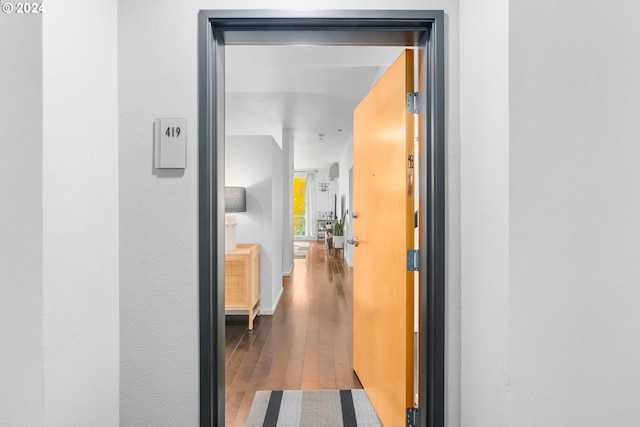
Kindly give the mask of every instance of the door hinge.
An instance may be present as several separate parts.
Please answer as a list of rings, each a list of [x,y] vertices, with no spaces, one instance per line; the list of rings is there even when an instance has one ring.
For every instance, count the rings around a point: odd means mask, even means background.
[[[407,113],[414,114],[418,114],[419,112],[419,93],[417,92],[411,92],[407,93]]]
[[[407,271],[419,271],[419,250],[408,250],[407,253]]]
[[[417,427],[418,425],[418,408],[416,407],[410,407],[412,408],[407,408],[407,427]]]

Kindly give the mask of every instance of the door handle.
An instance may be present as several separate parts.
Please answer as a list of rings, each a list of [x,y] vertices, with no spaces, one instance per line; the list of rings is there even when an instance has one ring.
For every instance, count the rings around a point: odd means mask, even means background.
[[[357,247],[359,243],[356,237],[354,236],[353,238],[349,239],[347,239],[347,243],[351,244]]]

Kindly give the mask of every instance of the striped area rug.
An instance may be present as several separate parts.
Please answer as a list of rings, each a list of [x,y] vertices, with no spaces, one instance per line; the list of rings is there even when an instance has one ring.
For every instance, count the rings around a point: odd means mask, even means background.
[[[383,427],[364,390],[360,389],[352,390],[310,390],[260,391],[256,392],[250,411],[246,426],[255,427],[354,427],[358,426],[377,427]]]

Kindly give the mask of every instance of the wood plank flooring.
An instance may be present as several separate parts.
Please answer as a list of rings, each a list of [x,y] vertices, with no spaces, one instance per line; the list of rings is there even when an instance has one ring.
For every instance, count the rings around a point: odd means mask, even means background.
[[[247,316],[227,317],[226,327],[225,368],[226,426],[244,426],[256,391],[261,390],[277,390],[352,389],[362,387],[352,369],[352,270],[343,262],[341,252],[327,251],[323,243],[310,243],[307,258],[294,260],[295,266],[291,276],[285,277],[283,295],[275,314],[256,318],[253,331],[247,331]]]

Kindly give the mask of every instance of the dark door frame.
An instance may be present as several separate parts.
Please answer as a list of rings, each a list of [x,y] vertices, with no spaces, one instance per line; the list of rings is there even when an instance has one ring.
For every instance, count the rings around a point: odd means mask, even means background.
[[[415,46],[420,50],[419,73],[420,88],[419,105],[420,142],[419,151],[419,216],[420,230],[419,329],[419,426],[444,427],[445,423],[445,188],[445,135],[444,12],[420,10],[401,11],[343,10],[203,10],[198,15],[198,95],[199,299],[200,427],[223,426],[225,421],[224,374],[224,194],[224,97],[224,45],[229,44],[290,44],[297,43],[338,45]]]

